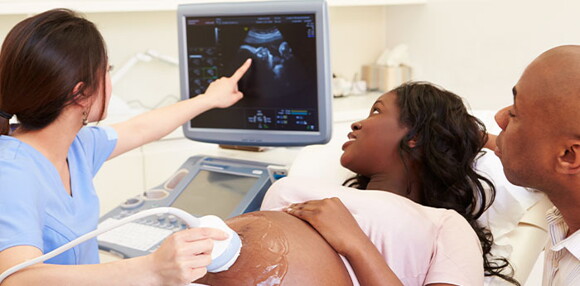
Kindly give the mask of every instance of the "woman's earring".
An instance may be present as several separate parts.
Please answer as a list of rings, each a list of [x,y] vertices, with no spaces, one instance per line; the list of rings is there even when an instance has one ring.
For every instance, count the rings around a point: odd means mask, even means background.
[[[88,123],[88,113],[85,111],[83,111],[83,118],[82,122],[83,126],[86,126]]]

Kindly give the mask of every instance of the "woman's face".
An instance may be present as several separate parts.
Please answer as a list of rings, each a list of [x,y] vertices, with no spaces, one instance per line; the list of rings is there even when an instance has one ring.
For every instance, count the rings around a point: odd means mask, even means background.
[[[402,139],[408,132],[408,128],[399,123],[400,111],[396,103],[396,94],[392,92],[380,96],[371,108],[369,116],[365,119],[354,123],[351,126],[352,131],[348,135],[349,140],[343,146],[343,154],[341,158],[341,164],[345,167],[356,173],[369,177],[376,174],[389,174],[396,168],[402,167],[402,161],[399,154],[399,144]]]

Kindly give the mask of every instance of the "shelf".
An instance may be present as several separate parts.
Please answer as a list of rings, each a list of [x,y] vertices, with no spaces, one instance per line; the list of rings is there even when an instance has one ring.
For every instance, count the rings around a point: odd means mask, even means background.
[[[63,0],[59,1],[45,0],[26,0],[22,1],[14,0],[0,0],[0,15],[29,14],[34,14],[55,8],[69,8],[84,13],[132,12],[163,11],[175,11],[178,5],[182,3],[201,3],[208,2],[208,0],[122,0],[118,1],[114,0]],[[328,0],[329,6],[333,7],[356,6],[387,5],[397,5],[424,4],[428,0]],[[210,2],[239,2],[242,0],[213,0]],[[259,0],[248,0],[251,1],[261,1]]]
[[[427,3],[427,0],[328,0],[329,6],[333,7],[340,6],[375,6],[382,5],[380,6],[393,5],[406,5],[419,4],[423,4]]]

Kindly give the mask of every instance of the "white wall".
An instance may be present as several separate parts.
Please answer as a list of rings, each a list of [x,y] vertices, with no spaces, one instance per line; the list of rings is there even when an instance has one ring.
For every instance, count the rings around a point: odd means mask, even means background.
[[[580,44],[580,18],[577,13],[580,9],[580,1],[549,0],[428,0],[427,4],[418,6],[403,6],[389,7],[386,12],[386,45],[391,46],[401,43],[408,44],[417,79],[432,81],[466,98],[473,108],[497,109],[512,102],[511,88],[517,81],[525,66],[543,51],[558,45],[570,43]]]
[[[353,78],[360,70],[361,65],[373,62],[384,48],[403,43],[409,45],[411,62],[415,69],[415,79],[432,81],[465,97],[474,109],[497,109],[511,102],[510,90],[527,64],[541,52],[556,45],[580,42],[580,17],[576,16],[580,8],[580,0],[428,0],[427,4],[394,6],[331,7],[331,53],[333,72],[348,79]],[[136,53],[152,49],[177,58],[176,18],[174,12],[122,12],[118,13],[91,13],[86,16],[98,25],[108,44],[111,63],[118,68]],[[175,100],[179,95],[177,68],[156,61],[139,64],[114,87],[114,93],[128,101],[140,100],[146,105],[166,104]],[[24,15],[1,15],[0,20],[0,43],[6,34]]]
[[[138,53],[143,53],[150,49],[177,59],[178,58],[177,19],[175,12],[165,11],[161,12],[98,13],[94,13],[86,15],[90,20],[95,22],[102,34],[107,44],[111,64],[114,65],[113,74],[117,71],[132,57]],[[164,105],[177,101],[180,96],[178,67],[158,60],[153,60],[149,62],[139,62],[115,85],[113,90],[114,94],[129,102],[138,100],[146,106],[151,107],[159,104]]]
[[[148,49],[153,49],[163,54],[177,58],[177,40],[176,17],[175,12],[127,12],[95,13],[85,14],[86,18],[95,23],[101,32],[107,44],[110,63],[114,66],[113,73],[138,52],[144,52]],[[177,68],[168,64],[158,61],[153,61],[149,63],[138,63],[119,83],[114,86],[114,94],[128,101],[139,99],[143,104],[151,106],[156,104],[166,98],[165,105],[179,97],[179,81]],[[12,27],[28,15],[0,15],[0,44]]]
[[[89,13],[84,16],[96,24],[104,37],[108,47],[110,63],[114,66],[113,74],[131,58],[137,53],[152,49],[177,59],[178,55],[177,46],[177,22],[175,12],[165,11],[158,12],[129,12]],[[385,25],[385,6],[367,6],[363,7],[330,7],[331,35],[331,60],[334,73],[350,79],[360,70],[360,64],[371,62],[378,56],[385,46],[386,36],[384,29]],[[113,93],[136,106],[135,100],[139,100],[143,104],[147,106],[164,105],[174,102],[179,98],[179,80],[177,67],[155,60],[148,63],[141,62],[136,65],[114,86]],[[0,44],[13,26],[27,16],[25,15],[0,15]]]
[[[330,12],[330,31],[331,53],[331,62],[333,73],[350,80],[358,73],[360,75],[361,65],[371,63],[378,57],[385,47],[386,39],[388,35],[385,31],[386,23],[385,12],[391,7],[379,6],[368,6],[364,7],[331,7]]]

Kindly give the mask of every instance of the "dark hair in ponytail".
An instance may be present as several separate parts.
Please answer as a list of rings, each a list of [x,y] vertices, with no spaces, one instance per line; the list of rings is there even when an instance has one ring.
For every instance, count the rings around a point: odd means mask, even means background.
[[[13,115],[7,116],[7,115],[5,116],[6,112],[5,114],[0,114],[0,135],[5,135],[10,133],[10,126],[9,121],[12,116]],[[0,112],[4,113],[1,110],[0,111]]]
[[[94,94],[100,88],[105,92],[105,80],[108,60],[104,40],[94,24],[68,9],[53,9],[26,19],[16,25],[5,38],[0,53],[0,111],[17,115],[21,128],[25,130],[39,130],[51,124],[61,113],[64,108]],[[10,132],[7,118],[0,118],[0,136]],[[78,83],[83,84],[73,93]],[[101,114],[105,112],[103,104]],[[103,103],[106,99],[103,95]]]
[[[400,123],[409,128],[409,132],[402,139],[399,145],[399,152],[406,166],[409,160],[417,163],[420,182],[410,182],[420,186],[420,204],[427,206],[455,210],[467,220],[476,233],[482,245],[485,276],[497,276],[516,285],[521,285],[512,277],[513,270],[506,258],[494,258],[491,253],[493,238],[492,233],[476,221],[495,199],[495,187],[491,181],[474,171],[474,162],[480,154],[481,149],[487,140],[486,128],[480,120],[469,114],[461,98],[452,93],[425,82],[410,82],[397,87],[392,92],[396,93],[396,102],[400,110]],[[366,189],[370,179],[361,175],[357,175],[343,184],[360,189]],[[405,144],[412,139],[417,143],[412,148]],[[508,274],[504,274],[504,269],[510,270]],[[485,190],[483,184],[488,186],[489,190]]]

